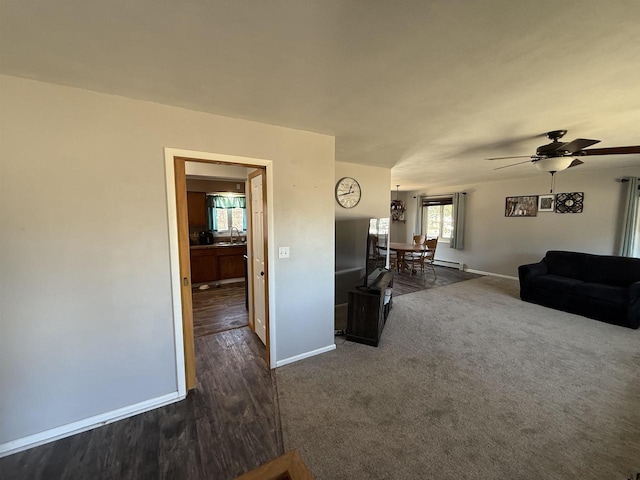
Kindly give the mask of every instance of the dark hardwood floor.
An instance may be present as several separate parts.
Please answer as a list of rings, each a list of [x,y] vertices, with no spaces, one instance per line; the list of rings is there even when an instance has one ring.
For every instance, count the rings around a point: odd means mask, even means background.
[[[197,287],[192,288],[193,308],[194,337],[199,337],[246,326],[248,325],[248,312],[245,305],[245,282],[223,284],[218,287],[212,287],[206,290],[201,290]]]
[[[0,459],[0,477],[14,480],[101,479],[137,480],[155,479],[224,480],[233,478],[283,454],[283,448],[274,378],[265,361],[265,348],[256,335],[245,327],[196,339],[197,370],[199,385],[185,400],[83,433]]]
[[[394,297],[418,291],[437,287],[475,278],[482,276],[480,275],[448,267],[435,266],[436,276],[434,277],[433,271],[429,268],[425,270],[423,275],[419,270],[417,274],[411,275],[406,271],[400,274],[396,273],[394,276],[393,293]]]

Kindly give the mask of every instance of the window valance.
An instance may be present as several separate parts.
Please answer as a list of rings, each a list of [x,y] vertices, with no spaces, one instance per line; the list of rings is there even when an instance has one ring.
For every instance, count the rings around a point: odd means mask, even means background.
[[[232,208],[246,208],[246,196],[216,195],[207,195],[207,206],[215,208],[229,209]]]

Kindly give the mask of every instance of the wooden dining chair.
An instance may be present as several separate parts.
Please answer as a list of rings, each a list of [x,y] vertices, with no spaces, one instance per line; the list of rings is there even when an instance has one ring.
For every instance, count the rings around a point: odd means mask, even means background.
[[[423,263],[424,252],[407,252],[405,255],[405,263],[410,265],[410,273],[412,274],[417,271],[416,268],[416,264],[421,267],[422,272],[424,270]],[[426,240],[426,235],[413,235],[413,245],[424,245]]]
[[[424,274],[425,268],[431,268],[434,274],[434,279],[437,279],[437,276],[435,266],[434,267],[435,254],[438,242],[438,237],[428,239],[424,240],[428,250],[422,255],[420,267],[421,267],[421,273]]]

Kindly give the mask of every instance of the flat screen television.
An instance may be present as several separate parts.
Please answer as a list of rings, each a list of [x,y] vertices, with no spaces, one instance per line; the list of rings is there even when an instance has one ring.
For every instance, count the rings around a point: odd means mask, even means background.
[[[366,268],[363,287],[372,289],[381,274],[389,270],[389,234],[390,226],[389,217],[383,217],[381,218],[373,218],[369,219],[369,227],[367,239]]]

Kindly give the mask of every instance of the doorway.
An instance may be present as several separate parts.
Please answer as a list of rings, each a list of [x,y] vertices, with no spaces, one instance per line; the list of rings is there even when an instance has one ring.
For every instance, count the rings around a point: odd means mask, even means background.
[[[172,267],[172,287],[174,294],[174,324],[176,336],[176,361],[180,394],[197,387],[194,340],[193,300],[191,261],[190,231],[188,214],[187,177],[187,163],[199,166],[201,171],[213,166],[237,167],[251,170],[251,175],[246,184],[247,205],[246,252],[248,259],[247,266],[248,290],[248,325],[265,344],[267,367],[272,365],[273,342],[271,332],[273,326],[270,321],[269,282],[268,269],[271,245],[269,239],[272,235],[268,221],[270,209],[269,186],[272,181],[271,162],[259,159],[194,152],[165,148],[165,162],[167,177],[171,261]],[[231,257],[218,258],[218,268],[235,270],[237,275],[237,267]],[[256,188],[260,183],[262,198],[256,204],[252,200],[252,192],[248,185],[252,182]],[[255,275],[259,275],[261,282],[255,282]],[[238,249],[240,245],[235,244],[231,249]],[[257,248],[258,252],[257,259],[254,252]],[[256,322],[256,311],[260,318]],[[261,207],[257,213],[252,210]],[[254,235],[254,225],[258,233]],[[259,324],[259,331],[254,330]]]
[[[205,165],[208,171],[187,160],[185,167],[187,191],[192,297],[194,334],[196,338],[249,326],[247,278],[247,240],[249,232],[249,215],[253,207],[247,204],[247,199],[252,197],[244,191],[249,175],[254,169],[234,166],[218,165]],[[193,169],[199,174],[192,174]]]

